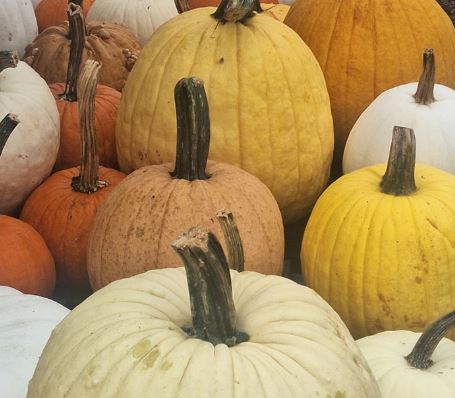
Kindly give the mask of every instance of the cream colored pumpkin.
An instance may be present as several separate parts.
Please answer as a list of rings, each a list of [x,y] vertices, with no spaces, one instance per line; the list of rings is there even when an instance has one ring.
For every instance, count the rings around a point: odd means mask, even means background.
[[[191,261],[194,267],[186,272],[184,268],[155,270],[115,282],[96,292],[78,307],[56,328],[45,349],[29,386],[28,398],[116,398],[152,396],[162,398],[266,398],[339,397],[362,398],[379,398],[379,392],[369,369],[345,326],[329,305],[310,289],[278,276],[266,276],[252,272],[229,272],[223,255],[223,271],[214,265],[214,261],[221,261],[221,257],[212,250],[220,245],[202,229],[195,229],[194,235],[189,233],[172,244],[177,250],[193,252],[194,258],[185,260],[185,268]],[[213,343],[218,337],[211,334],[213,324],[199,330],[195,324],[205,320],[194,315],[206,314],[215,308],[217,331],[227,325],[221,319],[234,326],[232,338]],[[206,297],[227,298],[228,303],[220,301],[230,311],[219,313],[220,308]],[[206,273],[222,278],[225,283],[217,284],[199,276]],[[201,295],[205,306],[193,298]],[[201,332],[209,335],[208,339],[197,337]]]
[[[0,213],[7,214],[16,211],[33,189],[49,175],[55,162],[59,145],[60,131],[59,116],[55,101],[46,82],[29,66],[20,60],[15,68],[8,67],[0,72],[0,120],[8,113],[18,114],[21,122],[11,135],[4,148],[0,161]],[[1,62],[5,62],[4,58],[9,56],[0,53]]]
[[[391,132],[394,125],[407,126],[413,129],[418,143],[416,154],[417,162],[427,164],[455,174],[455,90],[442,85],[434,84],[434,73],[433,81],[429,83],[433,87],[429,95],[435,97],[426,103],[420,103],[413,97],[418,88],[419,83],[411,83],[399,86],[386,91],[377,97],[362,114],[350,132],[343,155],[343,170],[345,174],[357,169],[379,163],[386,163],[392,136]]]
[[[144,46],[151,36],[154,31],[162,24],[178,14],[174,0],[97,0],[91,7],[87,16],[87,21],[101,21],[112,22],[122,24],[127,26],[131,32],[135,34],[138,39],[140,45]]]
[[[40,355],[53,329],[69,312],[65,307],[48,299],[38,296],[24,294],[15,289],[0,285],[0,398],[21,398],[25,397],[29,380],[32,376]]]
[[[34,11],[34,7],[31,0],[1,0],[0,5],[0,50],[16,50],[21,58],[24,54],[25,48],[35,37],[38,33],[37,23]]]

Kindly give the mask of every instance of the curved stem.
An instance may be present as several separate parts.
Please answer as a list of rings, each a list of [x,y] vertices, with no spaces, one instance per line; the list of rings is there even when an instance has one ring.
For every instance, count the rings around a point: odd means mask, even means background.
[[[395,126],[393,130],[393,135],[386,172],[384,175],[380,184],[381,191],[386,194],[401,196],[402,195],[409,195],[416,191],[415,179],[414,174],[416,150],[415,138],[413,130],[409,128]]]
[[[190,10],[189,3],[189,1],[187,0],[174,0],[175,2],[176,7],[179,14]]]
[[[423,105],[428,105],[435,102],[434,94],[435,76],[435,59],[433,49],[426,49],[423,54],[423,69],[418,85],[417,90],[413,97],[414,97],[416,103]]]
[[[216,19],[223,24],[227,22],[239,22],[244,23],[256,13],[260,13],[263,11],[260,4],[259,0],[222,0],[219,5],[216,11],[211,15]]]
[[[85,46],[86,34],[86,29],[82,10],[81,6],[77,5],[72,2],[70,2],[68,6],[68,10],[69,28],[68,35],[71,41],[69,59],[68,63],[66,84],[64,93],[60,94],[59,98],[69,101],[77,101],[77,83],[79,75],[83,52]]]
[[[451,329],[455,328],[455,311],[453,311],[439,319],[429,326],[422,334],[418,340],[410,354],[405,357],[409,365],[415,368],[422,369],[426,369],[432,366],[433,362],[431,359],[432,354],[441,340]]]
[[[4,70],[8,68],[15,68],[17,65],[19,61],[16,50],[9,50],[7,51],[0,51],[0,73]]]
[[[172,243],[172,247],[181,258],[185,266],[189,291],[192,319],[192,327],[188,333],[200,339],[210,342],[214,345],[221,344],[232,346],[248,340],[248,335],[236,330],[236,313],[232,295],[232,291],[229,267],[220,244],[214,235],[204,228],[198,227],[191,229],[180,236],[177,240]]]
[[[239,272],[244,271],[244,255],[243,248],[239,232],[232,213],[229,211],[223,210],[219,210],[216,215],[222,229],[225,240],[227,244],[228,250],[228,259],[229,267]]]
[[[83,193],[92,193],[106,186],[107,182],[99,181],[98,178],[99,158],[97,153],[95,119],[95,107],[96,89],[100,64],[93,60],[87,60],[79,80],[78,86],[80,97],[78,104],[80,121],[81,141],[81,160],[80,175],[77,177],[73,177],[72,184],[73,190]]]
[[[1,120],[0,125],[0,157],[2,153],[8,139],[15,128],[19,123],[20,122],[17,115],[16,115],[9,113]]]
[[[177,139],[175,169],[170,173],[172,177],[192,181],[197,179],[204,180],[209,178],[205,171],[208,157],[210,141],[210,125],[208,104],[206,95],[202,81],[194,77],[181,79],[177,84],[174,91],[177,119]]]

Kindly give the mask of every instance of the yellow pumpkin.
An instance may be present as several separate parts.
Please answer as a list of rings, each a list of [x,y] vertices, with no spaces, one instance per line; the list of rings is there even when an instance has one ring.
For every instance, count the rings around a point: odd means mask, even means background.
[[[296,221],[308,213],[327,182],[333,149],[333,128],[328,94],[320,67],[309,49],[296,34],[282,23],[262,13],[245,17],[251,9],[241,7],[260,6],[257,0],[237,2],[235,13],[241,14],[242,21],[227,21],[231,15],[221,7],[228,5],[224,0],[218,9],[207,7],[195,9],[181,14],[159,27],[141,53],[124,89],[119,110],[116,132],[118,159],[122,171],[129,172],[143,166],[173,161],[175,157],[175,136],[176,126],[173,88],[180,79],[187,76],[197,76],[204,80],[211,112],[212,138],[209,158],[239,166],[254,175],[267,185],[276,198],[286,222]],[[211,16],[216,9],[217,16]]]
[[[449,18],[435,0],[296,0],[287,15],[284,22],[298,33],[314,53],[324,72],[330,96],[335,129],[334,167],[341,170],[341,161],[344,145],[350,131],[358,117],[375,98],[384,91],[402,84],[417,81],[420,75],[421,55],[425,48],[433,48],[439,61],[436,82],[455,89],[455,74],[453,68],[455,61],[455,30]]]
[[[367,167],[341,177],[326,190],[315,205],[304,234],[301,257],[305,282],[331,304],[347,325],[353,335],[357,338],[387,330],[402,329],[420,331],[431,321],[455,308],[455,176],[427,165],[417,164],[414,170],[407,166],[397,173],[398,177],[390,178],[390,172],[397,163],[390,157],[386,175],[382,178],[386,168],[384,164]],[[393,146],[403,129],[395,127]]]

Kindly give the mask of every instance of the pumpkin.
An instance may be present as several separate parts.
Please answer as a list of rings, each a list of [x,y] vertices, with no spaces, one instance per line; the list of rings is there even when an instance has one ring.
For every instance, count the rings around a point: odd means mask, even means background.
[[[17,55],[11,51],[0,51],[0,117],[4,117],[8,112],[21,115],[21,123],[11,136],[6,144],[0,159],[0,214],[11,214],[16,213],[30,193],[45,178],[50,174],[56,158],[59,142],[59,119],[56,105],[48,86],[42,78],[25,63],[17,60]]]
[[[29,225],[15,218],[3,215],[0,215],[0,285],[5,285],[13,287],[27,293],[49,296],[52,294],[55,283],[55,270],[54,261],[42,237]],[[0,159],[6,143],[19,122],[17,115],[7,114],[0,123]],[[2,384],[0,382],[0,393]]]
[[[76,5],[80,5],[85,16],[88,12],[95,0],[41,0],[35,9],[35,12],[38,25],[38,31],[41,32],[47,28],[52,26],[56,26],[61,24],[68,20],[67,12],[68,4],[72,3]]]
[[[26,295],[10,287],[0,286],[0,396],[7,398],[24,398],[27,393],[28,382],[32,376],[40,355],[54,327],[68,314],[69,310],[57,303],[45,298],[33,295]]]
[[[386,90],[418,79],[421,55],[424,48],[433,48],[438,55],[439,65],[436,81],[455,89],[455,76],[452,65],[455,64],[455,30],[449,18],[434,0],[342,0],[297,0],[291,8],[284,22],[298,33],[311,49],[318,60],[324,73],[330,97],[335,130],[334,175],[340,174],[344,147],[349,133],[359,116],[376,97]]]
[[[100,73],[100,83],[121,91],[128,75],[134,64],[141,47],[135,37],[126,27],[116,24],[106,22],[94,21],[86,24],[86,35],[82,58],[83,64],[88,59],[93,59],[101,63],[103,67]],[[69,24],[65,23],[57,26],[50,27],[38,35],[33,42],[27,46],[23,60],[30,65],[49,83],[59,83],[65,81],[68,67],[70,48]],[[68,10],[73,13],[76,8],[70,4]]]
[[[127,26],[131,32],[135,34],[141,46],[145,45],[154,31],[163,23],[178,14],[174,0],[130,0],[126,4],[124,0],[97,0],[90,10],[87,16],[87,21],[105,21],[119,23]]]
[[[455,250],[455,176],[428,165],[415,164],[415,141],[412,129],[395,127],[387,169],[384,163],[357,170],[338,179],[321,196],[315,206],[305,229],[301,254],[302,268],[306,284],[317,291],[340,315],[356,338],[388,330],[407,329],[420,332],[429,322],[455,307]]]
[[[357,341],[358,345],[368,362],[379,384],[382,398],[426,398],[430,396],[441,398],[453,398],[455,394],[455,342],[443,337],[447,332],[455,327],[455,310],[431,324],[422,334],[406,330],[388,331],[365,337]]]
[[[33,40],[38,33],[36,19],[33,6],[29,0],[23,0],[19,1],[15,0],[2,0],[0,3],[0,50],[16,50],[21,58],[23,56],[25,48],[29,42]]]
[[[290,8],[290,6],[285,4],[261,4],[261,7],[264,12],[265,15],[268,15],[281,22],[283,22]]]
[[[136,66],[130,75],[121,100],[116,130],[117,150],[120,169],[128,173],[142,166],[172,161],[175,155],[175,111],[171,96],[172,90],[178,80],[185,76],[194,75],[207,82],[207,94],[210,104],[213,135],[209,158],[239,166],[257,177],[269,187],[279,204],[285,223],[296,221],[308,213],[327,182],[333,149],[333,134],[329,100],[321,70],[311,52],[294,32],[276,20],[253,10],[261,10],[257,0],[238,2],[224,0],[217,9],[207,7],[184,12],[161,26],[154,34],[141,53]],[[233,14],[238,17],[225,23]]]
[[[25,203],[21,213],[20,218],[31,225],[42,235],[55,259],[57,274],[57,289],[69,292],[81,292],[89,291],[90,287],[87,273],[86,256],[88,237],[92,223],[98,208],[117,184],[124,178],[124,174],[116,170],[102,167],[98,168],[98,162],[96,148],[95,114],[95,102],[97,75],[100,65],[92,60],[88,60],[87,65],[79,79],[79,108],[81,131],[81,151],[83,155],[80,164],[80,168],[75,167],[54,173],[32,193]]]
[[[287,397],[380,397],[378,387],[349,332],[334,311],[312,290],[281,277],[248,272],[230,271],[219,241],[207,229],[198,227],[190,230],[172,244],[186,267],[155,270],[114,282],[95,293],[74,310],[54,331],[44,350],[29,386],[27,398],[54,397],[137,397],[151,395],[162,398],[182,396],[203,398],[216,397]],[[229,248],[231,252],[237,248],[238,244]]]
[[[79,110],[77,91],[77,82],[79,74],[85,40],[85,28],[81,8],[78,6],[70,8],[69,17],[71,21],[69,25],[71,41],[66,83],[54,83],[49,86],[54,96],[60,116],[60,124],[61,128],[59,152],[54,167],[54,172],[79,165],[81,156]],[[115,145],[115,123],[121,94],[116,90],[103,85],[96,85],[95,107],[98,111],[96,113],[97,151],[100,164],[106,167],[117,168],[117,159]]]
[[[177,266],[178,258],[170,247],[171,240],[181,231],[196,223],[207,226],[212,226],[213,214],[220,208],[230,208],[236,215],[240,231],[245,237],[245,265],[247,269],[260,271],[269,274],[282,274],[284,243],[282,219],[276,201],[268,188],[252,175],[236,167],[219,162],[207,161],[211,128],[209,118],[207,99],[202,81],[195,78],[184,78],[175,87],[175,97],[177,116],[177,146],[175,163],[143,167],[131,174],[117,186],[99,210],[92,227],[87,254],[87,265],[91,286],[96,290],[115,280],[156,268]],[[217,229],[216,233],[220,236],[221,230]]]
[[[345,173],[374,164],[386,162],[391,139],[390,132],[395,124],[412,127],[418,143],[416,158],[418,162],[428,164],[455,174],[455,125],[451,125],[451,119],[455,111],[455,91],[442,85],[435,85],[435,61],[433,51],[429,49],[424,52],[424,68],[419,83],[411,83],[399,86],[386,91],[377,97],[362,114],[353,127],[346,143],[343,160],[343,169]]]

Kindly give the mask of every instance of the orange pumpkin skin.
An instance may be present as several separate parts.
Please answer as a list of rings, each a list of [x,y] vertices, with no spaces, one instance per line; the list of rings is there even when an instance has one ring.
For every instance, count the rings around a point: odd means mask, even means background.
[[[18,219],[0,214],[0,285],[9,286],[21,291],[23,293],[51,297],[54,290],[56,277],[54,260],[45,242],[38,232],[30,225]]]
[[[96,115],[97,149],[100,165],[110,168],[116,168],[118,167],[115,143],[115,126],[121,95],[118,91],[106,86],[101,85],[97,85],[95,103]],[[59,98],[59,94],[63,93],[65,89],[65,83],[55,83],[49,85],[51,91],[54,96],[60,116],[60,146],[56,162],[54,167],[54,171],[62,170],[78,166],[81,158],[80,141],[80,128],[78,102],[74,101],[70,102]]]
[[[42,0],[35,9],[35,13],[38,25],[38,31],[41,32],[47,28],[51,26],[59,25],[64,22],[68,20],[67,12],[68,4],[68,0]],[[83,0],[81,5],[84,15],[88,15],[87,14],[91,6],[96,0]]]
[[[100,71],[99,84],[105,85],[121,91],[141,49],[136,37],[124,26],[112,23],[95,21],[86,23],[87,32],[85,46],[82,56],[81,65],[84,65],[87,59],[94,59],[103,65]],[[48,84],[66,82],[70,47],[70,41],[68,37],[68,22],[58,26],[50,27],[38,35],[33,42],[26,47],[24,59]]]
[[[189,0],[188,3],[190,9],[205,7],[217,7],[220,3],[221,0]],[[278,4],[278,0],[261,0],[261,3],[271,3]]]
[[[81,169],[77,167],[60,171],[53,174],[33,192],[24,205],[20,217],[24,221],[30,224],[42,235],[54,257],[57,274],[57,285],[61,288],[79,291],[85,291],[89,289],[89,285],[86,264],[86,249],[91,225],[98,208],[112,190],[126,175],[118,171],[102,167],[99,168],[99,180],[107,181],[110,185],[91,194],[86,194],[73,191],[71,187],[72,178],[79,175]]]

